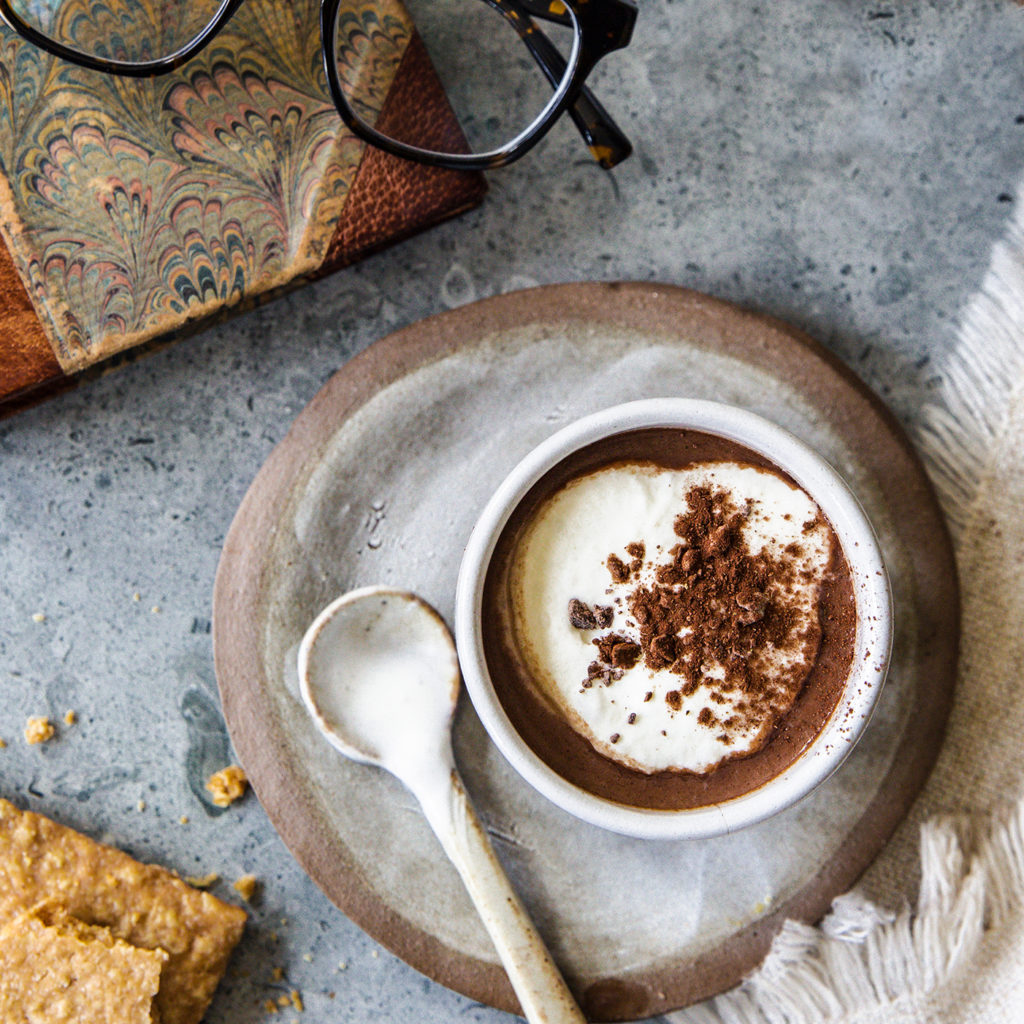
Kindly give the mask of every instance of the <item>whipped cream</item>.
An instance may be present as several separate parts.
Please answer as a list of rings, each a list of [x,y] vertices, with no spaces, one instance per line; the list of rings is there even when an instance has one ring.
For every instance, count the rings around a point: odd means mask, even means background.
[[[541,506],[519,540],[510,579],[514,638],[541,693],[600,754],[642,772],[671,770],[707,773],[726,760],[757,750],[793,703],[816,657],[821,635],[818,606],[821,586],[833,562],[834,533],[808,494],[773,471],[735,462],[704,462],[679,471],[639,462],[615,464],[572,480]],[[645,602],[659,614],[671,602],[694,609],[694,623],[681,622],[679,608],[672,612],[672,635],[654,639]],[[748,578],[742,593],[730,580],[742,563]],[[752,595],[749,578],[760,581]]]

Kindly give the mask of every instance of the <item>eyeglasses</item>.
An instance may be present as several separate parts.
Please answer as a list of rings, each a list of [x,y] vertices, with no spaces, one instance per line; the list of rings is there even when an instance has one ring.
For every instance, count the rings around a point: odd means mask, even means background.
[[[320,25],[324,71],[331,96],[345,125],[360,139],[402,158],[451,169],[484,170],[510,164],[536,145],[567,110],[595,160],[609,169],[630,155],[632,145],[584,82],[601,59],[630,42],[637,12],[634,0],[401,0],[416,30],[394,0],[320,0]],[[100,4],[75,0],[0,0],[0,20],[41,49],[79,66],[115,75],[145,78],[169,73],[201,53],[240,8],[244,0],[106,0]],[[398,118],[385,102],[400,65],[416,61],[429,70],[428,53],[462,130],[444,132],[417,115],[416,95],[403,97],[406,108]]]

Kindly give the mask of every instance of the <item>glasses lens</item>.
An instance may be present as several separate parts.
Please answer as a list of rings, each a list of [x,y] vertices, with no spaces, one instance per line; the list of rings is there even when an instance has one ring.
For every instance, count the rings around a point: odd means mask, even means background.
[[[486,0],[403,0],[408,17],[387,2],[368,5],[362,0],[342,0],[336,30],[336,58],[342,89],[357,118],[379,132],[402,143],[437,152],[486,154],[502,148],[533,126],[556,94],[560,95],[571,74],[577,28],[566,8],[563,23],[538,19],[531,24],[546,37],[540,40],[535,32],[522,35],[531,23],[521,8],[501,9]],[[444,122],[423,86],[424,57],[428,55],[466,139],[443,129]],[[409,19],[419,39],[411,38]]]
[[[186,46],[203,31],[220,9],[222,0],[192,0],[177,2],[168,0],[13,0],[12,7],[16,15],[31,27],[50,39],[85,56],[126,63],[142,63],[167,57]]]

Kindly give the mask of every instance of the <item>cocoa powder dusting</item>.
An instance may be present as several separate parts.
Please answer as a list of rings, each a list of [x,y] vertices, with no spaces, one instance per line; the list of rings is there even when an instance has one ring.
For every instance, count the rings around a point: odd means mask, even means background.
[[[793,701],[816,654],[821,634],[820,624],[809,615],[792,588],[797,581],[799,546],[791,545],[777,557],[766,548],[754,554],[743,537],[743,527],[753,511],[749,502],[739,507],[729,492],[696,485],[686,495],[687,511],[674,519],[674,532],[680,541],[667,554],[669,561],[653,565],[653,581],[637,584],[627,597],[626,607],[639,634],[639,642],[615,631],[593,638],[599,656],[590,665],[586,687],[599,679],[609,686],[640,661],[652,671],[666,670],[681,678],[679,684],[663,697],[674,712],[703,685],[711,702],[733,707],[725,724],[705,705],[697,719],[705,727],[726,730],[719,738],[729,743],[728,730],[759,733],[764,737]],[[636,541],[626,547],[632,564],[611,553],[605,562],[614,583],[635,579],[643,565],[644,545]],[[708,678],[712,665],[724,671],[724,678]],[[569,608],[573,625],[587,617]]]

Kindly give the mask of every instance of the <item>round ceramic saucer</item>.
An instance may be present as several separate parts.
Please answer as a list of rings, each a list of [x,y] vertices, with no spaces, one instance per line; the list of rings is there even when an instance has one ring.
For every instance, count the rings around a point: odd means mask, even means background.
[[[906,812],[936,756],[952,696],[958,631],[956,578],[949,540],[932,490],[906,437],[881,402],[821,347],[793,329],[701,295],[663,285],[560,285],[500,296],[423,321],[379,341],[343,367],[312,401],[262,468],[241,506],[225,543],[214,592],[214,639],[217,676],[231,737],[267,813],[297,859],[331,899],[366,931],[422,972],[476,1000],[514,1011],[515,998],[472,906],[410,795],[382,772],[343,761],[317,733],[299,700],[294,654],[307,625],[329,600],[354,587],[377,582],[415,590],[450,620],[461,552],[483,503],[512,466],[539,441],[584,414],[631,399],[675,395],[732,402],[772,419],[815,447],[850,483],[877,530],[895,594],[896,632],[891,673],[871,725],[851,758],[827,783],[786,813],[735,834],[698,842],[640,841],[608,833],[570,818],[527,787],[494,749],[469,706],[462,706],[456,725],[456,753],[470,790],[502,860],[591,1020],[636,1019],[688,1004],[732,986],[760,960],[785,917],[813,920],[864,871]]]

